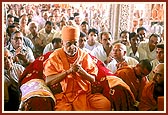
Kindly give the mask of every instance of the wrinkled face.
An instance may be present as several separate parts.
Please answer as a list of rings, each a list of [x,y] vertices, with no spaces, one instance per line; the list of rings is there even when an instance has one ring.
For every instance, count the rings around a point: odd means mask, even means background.
[[[156,56],[157,60],[161,63],[164,63],[164,49],[160,48],[157,48],[156,51]]]
[[[128,38],[129,40],[129,33],[122,33],[121,36],[121,43],[124,43],[122,44],[127,45],[128,41],[129,42]]]
[[[4,51],[4,68],[8,70],[13,66],[13,61],[12,56],[9,51]]]
[[[38,32],[38,28],[36,24],[34,23],[31,24],[29,29],[32,34],[37,33]]]
[[[82,48],[80,49],[84,48],[86,40],[86,37],[80,37],[79,39],[78,46],[79,44],[79,48]]]
[[[76,40],[73,40],[69,41],[63,41],[64,51],[65,51],[67,55],[72,56],[74,56],[77,52],[77,41]]]
[[[144,77],[150,73],[150,71],[148,71],[145,67],[144,69],[141,65],[137,64],[135,68],[134,68],[136,76],[136,77],[140,79]]]
[[[126,52],[125,52],[121,46],[117,44],[118,45],[114,45],[112,49],[112,50],[111,54],[112,52],[112,57],[117,60],[118,60],[122,59]]]
[[[164,83],[164,64],[160,64],[158,65],[157,65],[153,71],[154,76],[153,74],[153,80],[156,84],[163,85]]]
[[[104,48],[107,47],[111,47],[112,43],[112,39],[110,34],[103,34],[102,37],[101,41],[100,41]]]
[[[52,25],[47,24],[45,27],[46,34],[47,32],[49,34],[50,33],[52,29]]]
[[[14,48],[17,49],[20,47],[22,47],[23,43],[23,37],[22,33],[16,33],[11,40],[11,42]]]

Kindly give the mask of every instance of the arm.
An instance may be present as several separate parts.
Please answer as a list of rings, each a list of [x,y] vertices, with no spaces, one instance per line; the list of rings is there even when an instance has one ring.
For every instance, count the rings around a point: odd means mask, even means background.
[[[81,77],[91,82],[95,82],[95,76],[92,75],[86,72],[81,66],[82,65],[76,64],[72,66],[72,68],[73,72],[77,72],[80,76],[83,76]]]
[[[45,81],[48,86],[51,85],[56,84],[54,83],[59,83],[61,81],[68,75],[73,71],[70,69],[68,70],[67,70],[61,73],[57,74],[55,74],[47,76]]]

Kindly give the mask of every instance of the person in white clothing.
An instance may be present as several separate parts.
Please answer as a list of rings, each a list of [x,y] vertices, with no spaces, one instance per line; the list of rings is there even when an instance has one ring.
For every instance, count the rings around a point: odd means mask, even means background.
[[[138,49],[139,56],[139,60],[148,59],[151,61],[155,59],[156,57],[156,45],[161,42],[161,39],[159,35],[157,34],[151,34],[149,38],[149,42],[143,42],[145,41],[140,42]]]
[[[62,47],[62,39],[60,38],[54,38],[51,43],[47,44],[44,49],[43,51],[43,55],[47,53],[47,52],[54,51],[54,50]]]
[[[92,29],[89,29],[88,34],[88,38],[86,42],[85,48],[91,51],[96,47],[101,44],[98,42],[98,30],[94,28],[90,28]]]
[[[126,55],[126,46],[124,44],[120,43],[118,43],[114,44],[114,45],[111,52],[112,57],[113,57],[110,63],[107,64],[107,68],[111,70],[113,74],[114,73],[115,73],[117,69],[122,67],[125,66],[136,66],[139,62],[135,59],[131,57],[127,56]]]
[[[132,32],[131,34],[130,32],[129,39],[131,45],[129,46],[127,46],[127,54],[126,55],[134,58],[139,61],[139,54],[137,50],[138,50],[139,41],[140,41],[138,38],[136,33],[134,32]]]
[[[91,51],[91,55],[95,56],[96,57],[100,60],[105,64],[107,64],[111,61],[112,57],[111,57],[110,53],[112,49],[112,37],[110,33],[108,32],[102,32],[100,35],[100,41],[101,45],[98,46]]]

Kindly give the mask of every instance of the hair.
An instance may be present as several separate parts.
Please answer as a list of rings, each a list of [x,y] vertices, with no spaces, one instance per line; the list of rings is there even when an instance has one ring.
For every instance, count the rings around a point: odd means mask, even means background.
[[[86,34],[84,32],[80,31],[80,37],[86,37]]]
[[[149,59],[143,59],[145,60],[141,60],[139,63],[139,66],[140,64],[142,68],[146,68],[149,72],[152,70],[152,66]]]
[[[62,41],[62,39],[60,38],[55,38],[52,40],[52,44],[57,43],[61,43]]]
[[[84,24],[88,25],[88,22],[87,21],[83,21],[81,24],[82,25],[86,25]]]
[[[149,41],[152,36],[160,39],[161,40],[159,42],[163,41],[162,40],[160,36],[161,35],[159,35],[155,33],[151,34],[149,37]]]
[[[23,37],[23,33],[22,32],[17,30],[18,31],[16,31],[11,34],[11,38],[13,39],[13,36],[18,33],[21,33]]]
[[[98,30],[94,28],[91,28],[90,30],[89,28],[88,35],[92,32],[96,33],[98,36]]]
[[[133,32],[129,34],[129,40],[130,42],[132,38],[138,35],[134,32]]]
[[[46,21],[45,26],[48,24],[48,25],[53,26],[54,24],[50,21]]]
[[[14,16],[10,14],[9,15],[8,13],[7,18],[14,18]]]
[[[155,47],[160,48],[164,49],[164,44],[156,44],[158,45]]]
[[[139,31],[143,30],[147,31],[146,28],[142,27],[140,27],[137,29],[137,33],[139,33]]]
[[[120,34],[120,38],[122,34],[125,33],[129,33],[127,34],[131,33],[126,30],[122,31]]]
[[[111,32],[101,32],[100,35],[100,39],[102,39],[102,36],[105,35],[109,34],[111,37]]]

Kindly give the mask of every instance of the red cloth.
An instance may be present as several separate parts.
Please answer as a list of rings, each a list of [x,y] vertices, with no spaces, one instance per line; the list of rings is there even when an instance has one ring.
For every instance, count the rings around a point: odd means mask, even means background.
[[[43,68],[43,63],[49,56],[52,52],[50,52],[46,53],[47,54],[41,56],[37,58],[36,59],[35,61],[27,66],[22,74],[19,79],[20,86],[28,81],[32,79],[36,79],[34,78],[39,79],[44,79],[45,75],[44,77],[43,72],[44,66]]]

